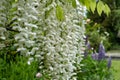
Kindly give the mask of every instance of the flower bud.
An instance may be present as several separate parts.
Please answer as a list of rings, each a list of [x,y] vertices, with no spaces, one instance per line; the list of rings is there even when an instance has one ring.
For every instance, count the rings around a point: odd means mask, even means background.
[[[36,78],[40,78],[42,75],[42,74],[38,72],[36,75]]]

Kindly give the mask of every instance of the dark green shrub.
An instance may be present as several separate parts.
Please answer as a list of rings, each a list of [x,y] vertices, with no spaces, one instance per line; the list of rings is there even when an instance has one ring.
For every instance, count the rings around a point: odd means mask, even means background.
[[[118,49],[119,51],[120,48],[113,48],[115,47],[113,46],[117,47],[115,46],[118,45],[120,46],[120,1],[118,0],[101,0],[104,1],[106,3],[107,3],[111,10],[111,12],[109,16],[106,16],[103,12],[100,17],[99,14],[98,16],[97,10],[96,8],[95,13],[89,11],[87,14],[87,17],[92,20],[94,21],[91,23],[96,23],[94,22],[101,24],[103,29],[104,30],[108,32],[109,34],[109,39],[108,37],[109,43],[111,43],[110,49],[113,50],[111,49],[115,50],[114,49]]]
[[[109,50],[111,46],[111,43],[109,41],[109,33],[102,29],[101,25],[96,23],[94,24],[89,23],[89,24],[86,25],[86,34],[88,38],[88,39],[90,42],[91,47],[95,48],[94,49],[94,50],[98,50],[98,47],[96,47],[100,45],[98,44],[102,41],[107,51],[108,50]]]

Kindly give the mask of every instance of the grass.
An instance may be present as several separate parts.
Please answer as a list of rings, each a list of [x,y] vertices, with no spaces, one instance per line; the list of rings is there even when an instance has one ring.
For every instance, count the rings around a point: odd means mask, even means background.
[[[115,79],[116,80],[120,80],[120,60],[112,60],[112,68],[114,69],[113,74],[113,75]],[[116,53],[120,54],[120,48],[117,50],[111,50],[106,53],[114,53],[112,54]]]
[[[114,70],[113,74],[115,78],[115,80],[120,80],[120,60],[113,60],[112,62],[112,66]]]
[[[38,71],[37,72],[38,68],[38,63],[36,62],[32,62],[31,65],[28,65],[27,62],[28,61],[27,57],[20,56],[16,56],[15,59],[16,60],[6,59],[4,57],[4,59],[0,57],[0,80],[37,80],[37,78],[35,76]]]

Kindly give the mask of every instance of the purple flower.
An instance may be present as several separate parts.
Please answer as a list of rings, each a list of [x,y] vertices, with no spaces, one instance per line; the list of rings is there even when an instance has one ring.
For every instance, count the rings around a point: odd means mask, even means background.
[[[97,60],[98,60],[98,54],[97,53],[93,53],[91,56],[92,56],[92,59]]]
[[[108,70],[111,66],[111,63],[112,59],[110,56],[108,59],[108,65],[107,63]]]
[[[91,48],[89,41],[88,41],[86,45],[87,49],[90,50]]]
[[[91,49],[91,47],[89,43],[89,41],[86,46],[86,50],[84,52],[84,57],[87,57],[88,54],[90,49]]]
[[[98,60],[101,60],[105,58],[105,50],[103,45],[102,42],[99,46],[99,51],[98,56]]]

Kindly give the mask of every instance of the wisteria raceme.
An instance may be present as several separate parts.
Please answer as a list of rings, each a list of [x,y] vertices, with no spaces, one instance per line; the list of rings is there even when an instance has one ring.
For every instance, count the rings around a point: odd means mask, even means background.
[[[105,58],[105,51],[104,47],[102,43],[100,43],[99,48],[98,56],[98,60],[101,60]]]
[[[108,61],[107,66],[109,70],[111,66],[112,61],[111,63],[112,60],[111,55],[108,59]]]
[[[50,14],[52,16],[48,16],[46,19],[44,17],[44,14],[40,14],[43,15],[43,16],[39,17],[43,20],[45,19],[45,22],[42,22],[41,25],[43,25],[39,28],[40,30],[42,26],[42,28],[41,32],[37,35],[41,35],[42,36],[37,37],[39,38],[37,39],[41,42],[40,40],[43,39],[44,43],[40,44],[39,44],[41,48],[42,46],[40,45],[44,44],[44,46],[41,52],[42,52],[45,57],[44,58],[45,62],[43,67],[46,67],[47,69],[45,71],[51,74],[52,78],[52,80],[61,80],[59,79],[66,80],[73,80],[73,78],[76,79],[75,77],[71,78],[72,76],[76,74],[74,71],[77,68],[73,65],[74,63],[78,64],[80,63],[82,59],[82,54],[81,56],[82,50],[81,50],[83,43],[78,41],[83,41],[83,39],[81,35],[84,35],[84,26],[81,26],[81,27],[75,23],[79,22],[78,20],[79,17],[77,16],[76,9],[72,8],[72,6],[57,4],[53,1],[54,2],[50,5],[48,7],[50,8],[52,4],[52,6],[53,9]],[[65,20],[61,22],[59,22],[56,18],[56,14],[54,10],[56,5],[61,5],[65,12],[64,11],[65,16]],[[42,30],[45,31],[46,32],[45,35],[43,35],[40,34],[43,33]],[[81,10],[82,6],[79,6],[78,8],[78,12],[80,7]],[[79,19],[82,23],[84,21],[81,19]],[[43,3],[39,3],[42,5],[43,5]],[[82,14],[81,17],[83,17]],[[80,31],[83,30],[82,32]],[[42,9],[41,10],[42,12]],[[45,26],[47,27],[44,27]]]

